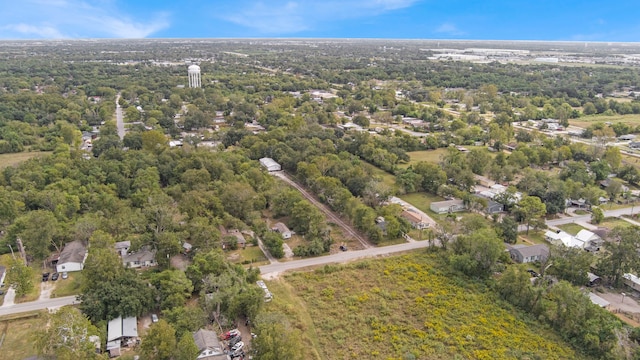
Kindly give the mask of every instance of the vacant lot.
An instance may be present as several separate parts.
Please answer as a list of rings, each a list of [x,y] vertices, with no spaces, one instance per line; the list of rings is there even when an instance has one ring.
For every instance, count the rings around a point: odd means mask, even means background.
[[[315,271],[290,275],[269,285],[276,296],[268,308],[287,314],[296,327],[304,334],[303,342],[308,348],[304,358],[339,359],[572,359],[580,358],[557,335],[500,300],[482,284],[467,280],[446,272],[446,267],[438,265],[437,257],[423,252],[377,260],[369,260],[347,265],[329,265]]]
[[[640,115],[634,114],[630,114],[628,115],[614,115],[610,116],[598,115],[584,116],[577,119],[573,119],[569,120],[570,125],[586,128],[593,124],[600,122],[603,123],[608,122],[613,123],[624,123],[633,127],[634,129],[640,122]]]
[[[0,321],[0,333],[5,337],[0,348],[0,358],[5,359],[24,359],[30,356],[37,355],[33,345],[33,336],[37,330],[45,327],[45,317],[37,317],[33,318],[5,321]]]
[[[45,156],[51,154],[51,152],[22,152],[20,153],[0,154],[0,169],[11,166],[15,166],[23,162],[32,158],[37,157]]]
[[[601,227],[605,227],[609,229],[612,229],[619,226],[620,227],[629,227],[633,226],[632,224],[624,220],[617,218],[606,218],[597,226]]]

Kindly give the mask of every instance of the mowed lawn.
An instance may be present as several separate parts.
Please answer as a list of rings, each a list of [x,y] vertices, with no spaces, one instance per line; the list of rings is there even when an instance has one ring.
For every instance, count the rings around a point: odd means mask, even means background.
[[[504,302],[494,293],[483,285],[449,273],[435,255],[420,251],[413,254],[359,262],[345,265],[328,265],[311,272],[296,273],[267,284],[274,293],[274,301],[266,306],[266,311],[274,311],[286,314],[294,327],[301,330],[306,359],[537,359],[580,359],[578,355],[553,332]]]
[[[53,152],[22,152],[20,153],[16,153],[0,154],[0,169],[2,169],[11,166],[15,166],[23,162],[35,157],[40,157],[48,155]]]

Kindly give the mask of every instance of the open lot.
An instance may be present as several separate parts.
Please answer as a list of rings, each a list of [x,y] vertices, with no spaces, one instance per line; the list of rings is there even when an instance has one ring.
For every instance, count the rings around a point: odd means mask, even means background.
[[[363,261],[346,265],[328,265],[311,272],[297,273],[267,284],[274,293],[274,300],[266,309],[286,313],[295,327],[301,330],[306,359],[441,359],[470,358],[503,359],[516,358],[575,359],[580,358],[555,334],[505,303],[482,285],[446,272],[445,267],[438,264],[437,256],[422,251],[410,255]]]
[[[32,158],[45,156],[50,154],[53,152],[22,152],[18,153],[14,153],[0,154],[0,169],[11,166],[17,165]]]
[[[240,248],[236,250],[228,251],[225,254],[227,258],[233,263],[250,264],[253,266],[256,266],[268,264],[269,262],[264,254],[258,246],[247,245],[244,249]]]
[[[570,119],[569,121],[570,125],[586,128],[593,124],[600,122],[602,123],[609,122],[613,124],[616,123],[624,123],[631,126],[635,128],[640,122],[640,115],[634,114],[629,114],[627,115],[614,115],[610,116],[600,115],[595,115],[585,116],[575,119]]]
[[[36,331],[44,327],[46,320],[44,316],[37,316],[35,317],[11,320],[0,321],[0,337],[4,337],[0,350],[0,358],[7,359],[24,359],[30,356],[36,355],[33,344],[33,337]]]
[[[558,225],[557,227],[566,232],[572,235],[576,235],[579,231],[585,229],[585,228],[577,224],[573,223],[569,223],[569,224]]]

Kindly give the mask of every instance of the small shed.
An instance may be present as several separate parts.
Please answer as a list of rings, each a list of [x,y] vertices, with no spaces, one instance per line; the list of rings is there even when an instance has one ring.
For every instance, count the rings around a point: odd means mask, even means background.
[[[602,279],[598,276],[590,272],[587,273],[588,279],[588,281],[587,286],[592,287],[600,285],[602,283]]]
[[[637,291],[640,291],[640,277],[639,279],[636,275],[629,273],[625,273],[623,276],[624,280],[624,284]]]
[[[608,308],[610,304],[608,301],[601,297],[591,292],[588,292],[588,295],[592,303],[599,306],[603,308]]]
[[[264,157],[266,158],[262,158],[259,160],[261,165],[267,169],[267,171],[271,172],[280,171],[282,170],[281,165],[279,164],[271,158]]]

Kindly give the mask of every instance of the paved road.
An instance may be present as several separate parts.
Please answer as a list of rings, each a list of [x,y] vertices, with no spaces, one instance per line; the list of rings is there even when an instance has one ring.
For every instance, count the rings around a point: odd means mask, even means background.
[[[124,138],[125,132],[124,122],[123,117],[123,113],[122,109],[119,104],[120,94],[118,94],[116,98],[116,122],[118,134],[121,140]]]
[[[49,308],[55,308],[63,306],[76,304],[80,303],[76,300],[76,296],[69,296],[65,297],[41,300],[11,305],[3,306],[0,307],[0,316],[1,316],[46,309]]]
[[[371,247],[367,240],[363,237],[349,225],[342,220],[328,208],[317,200],[301,186],[290,178],[282,171],[271,172],[272,175],[281,179],[298,190],[302,195],[319,209],[333,222],[340,226],[346,231],[345,235],[349,235],[359,241],[365,249]]]
[[[350,251],[342,252],[330,255],[293,261],[287,262],[282,262],[260,266],[259,268],[263,277],[268,278],[275,277],[284,272],[289,270],[293,270],[308,267],[336,263],[344,263],[360,259],[381,256],[418,249],[429,247],[429,241],[417,241],[402,244],[380,247],[369,248],[362,250]],[[436,246],[440,244],[434,243]]]
[[[545,222],[547,226],[554,227],[560,225],[572,223],[586,223],[590,222],[591,218],[591,214],[586,214],[588,215],[570,216],[565,217],[558,219],[548,220]],[[635,207],[630,207],[613,210],[608,210],[604,211],[604,217],[619,217],[623,215],[631,215],[633,210],[633,214],[638,214],[640,211],[640,206],[633,206]],[[522,232],[526,231],[526,225],[518,225],[518,231]]]

